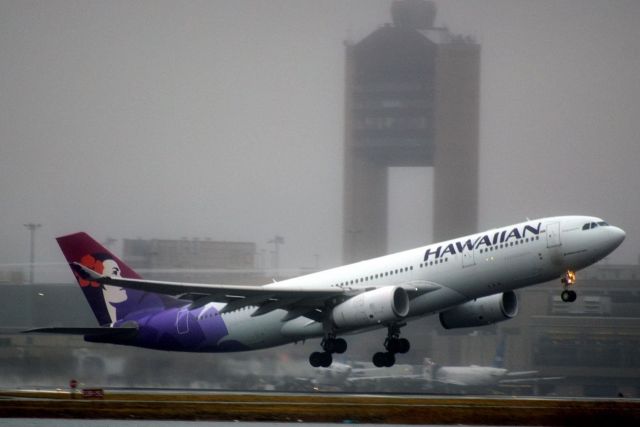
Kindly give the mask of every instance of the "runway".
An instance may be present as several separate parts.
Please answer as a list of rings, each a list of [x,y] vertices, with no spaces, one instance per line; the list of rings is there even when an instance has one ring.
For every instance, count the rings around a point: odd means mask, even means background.
[[[103,398],[83,398],[80,393],[50,390],[0,390],[0,418],[37,418],[163,420],[306,422],[409,424],[528,425],[638,425],[640,421],[640,399],[574,399],[552,398],[464,397],[408,395],[293,394],[273,393],[229,393],[217,392],[105,390]]]

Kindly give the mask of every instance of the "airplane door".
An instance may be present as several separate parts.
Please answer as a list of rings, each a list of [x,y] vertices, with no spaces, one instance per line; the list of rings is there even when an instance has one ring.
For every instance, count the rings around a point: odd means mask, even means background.
[[[475,249],[471,250],[464,250],[462,253],[462,264],[463,268],[468,267],[475,265]]]
[[[560,234],[560,222],[553,222],[546,225],[547,245],[548,248],[556,247],[561,245]]]
[[[177,330],[178,334],[185,334],[189,332],[188,320],[189,318],[189,313],[187,309],[182,309],[177,312],[176,325]]]

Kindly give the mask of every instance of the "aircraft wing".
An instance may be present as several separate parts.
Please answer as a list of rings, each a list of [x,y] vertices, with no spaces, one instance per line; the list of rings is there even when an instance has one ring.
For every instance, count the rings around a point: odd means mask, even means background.
[[[525,384],[541,382],[550,381],[558,381],[566,378],[562,376],[552,376],[550,377],[533,377],[523,378],[505,379],[499,380],[499,384],[503,385],[514,384],[524,383]]]
[[[347,381],[352,383],[361,382],[371,381],[386,380],[424,380],[424,376],[419,374],[402,374],[398,375],[386,374],[388,375],[381,374],[376,375],[356,376],[351,376],[347,378]]]
[[[70,265],[82,278],[102,284],[170,295],[192,301],[192,308],[199,307],[211,302],[221,302],[227,304],[220,312],[225,313],[249,306],[257,307],[251,316],[257,316],[265,314],[277,309],[282,309],[288,312],[282,320],[286,321],[302,316],[321,322],[323,310],[328,300],[336,298],[346,299],[358,293],[366,291],[361,289],[356,291],[328,286],[322,287],[295,287],[275,284],[266,286],[207,284],[187,283],[124,278],[117,276],[109,276],[98,273],[79,263],[75,262]],[[401,285],[411,299],[423,294],[439,289],[440,285],[426,281],[411,281]]]
[[[521,377],[534,375],[538,373],[540,371],[534,370],[530,370],[532,371],[509,371],[506,375],[506,377]]]
[[[198,307],[211,302],[223,302],[227,304],[221,311],[223,313],[233,311],[246,306],[258,306],[251,316],[261,315],[277,309],[283,309],[289,311],[283,321],[302,316],[321,321],[322,309],[328,299],[343,296],[351,296],[348,290],[339,289],[331,287],[317,288],[262,286],[207,284],[188,283],[134,279],[102,275],[78,263],[72,263],[72,268],[83,278],[97,283],[169,295],[193,301],[192,307]]]

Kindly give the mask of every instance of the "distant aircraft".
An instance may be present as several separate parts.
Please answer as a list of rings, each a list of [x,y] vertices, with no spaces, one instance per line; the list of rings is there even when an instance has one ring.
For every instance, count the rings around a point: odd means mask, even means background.
[[[444,386],[464,388],[469,387],[489,387],[501,385],[523,383],[531,383],[538,382],[542,380],[558,380],[564,377],[536,377],[537,371],[516,371],[512,372],[505,368],[489,366],[479,366],[475,365],[465,366],[440,366],[427,359],[425,363],[423,378],[432,387]]]
[[[423,377],[431,388],[441,388],[443,385],[449,389],[462,388],[479,388],[493,387],[501,385],[525,383],[530,384],[543,381],[561,380],[564,377],[543,377],[537,376],[538,371],[534,370],[524,371],[510,371],[504,367],[504,356],[506,343],[503,337],[498,344],[494,361],[492,366],[480,366],[476,365],[462,366],[442,366],[435,363],[430,358],[425,358],[424,362]]]
[[[398,365],[396,369],[381,374],[378,369],[366,367],[366,364],[358,363],[351,365],[340,363],[334,363],[330,368],[318,368],[312,383],[318,387],[331,388],[357,389],[361,390],[373,384],[386,390],[412,386],[423,389],[452,392],[467,392],[473,390],[484,390],[504,385],[531,384],[546,381],[557,381],[565,377],[540,377],[537,370],[521,371],[511,371],[505,368],[503,363],[506,343],[504,337],[498,344],[495,357],[492,366],[480,366],[476,365],[460,366],[443,366],[435,363],[429,358],[425,358],[423,366],[413,365]]]
[[[86,341],[128,345],[163,350],[201,352],[232,352],[266,348],[322,336],[322,352],[313,352],[309,359],[312,366],[330,367],[333,353],[343,353],[347,348],[347,341],[339,336],[387,327],[388,333],[384,345],[386,351],[373,354],[373,364],[378,367],[391,367],[395,362],[397,354],[406,353],[410,347],[409,340],[400,337],[401,328],[408,322],[437,312],[444,328],[476,327],[510,319],[517,314],[518,306],[515,289],[560,278],[563,286],[562,299],[568,302],[575,300],[575,271],[591,265],[611,253],[625,238],[624,231],[597,218],[584,216],[563,216],[531,220],[521,223],[261,286],[182,283],[144,280],[128,266],[85,233],[78,233],[58,238],[58,242],[101,327],[83,328],[42,328],[27,332],[82,334]]]

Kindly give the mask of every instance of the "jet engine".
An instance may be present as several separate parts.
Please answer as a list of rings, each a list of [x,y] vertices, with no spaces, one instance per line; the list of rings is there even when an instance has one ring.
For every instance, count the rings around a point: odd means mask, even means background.
[[[406,317],[409,311],[409,299],[405,290],[400,287],[386,286],[359,294],[340,304],[335,307],[332,312],[332,319],[335,326],[339,328],[354,328],[365,327],[388,322],[393,322]]]
[[[446,329],[480,326],[494,323],[510,319],[517,315],[518,309],[518,304],[516,294],[512,291],[508,291],[500,294],[496,294],[476,299],[460,305],[439,314],[441,325]]]

